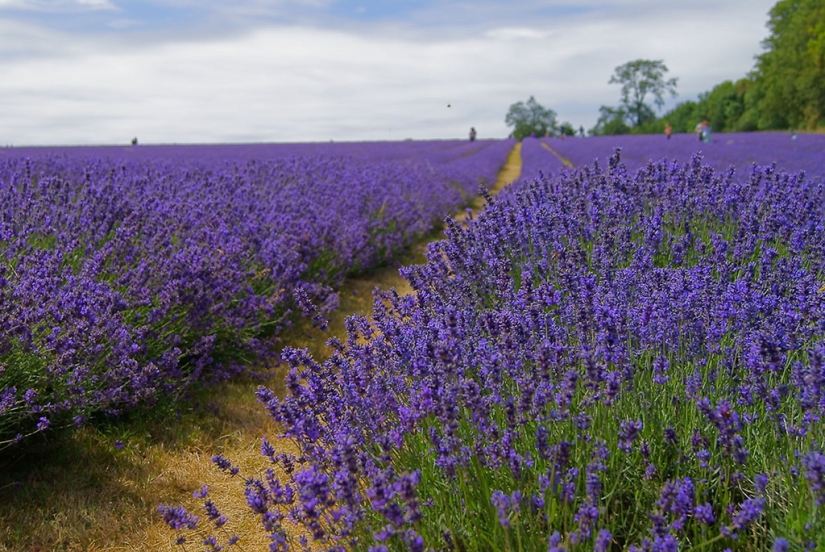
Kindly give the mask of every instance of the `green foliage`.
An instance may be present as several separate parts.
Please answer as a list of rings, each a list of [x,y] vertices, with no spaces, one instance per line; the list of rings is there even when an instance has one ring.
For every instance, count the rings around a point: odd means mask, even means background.
[[[607,106],[600,106],[600,115],[595,126],[588,132],[592,135],[615,135],[628,134],[631,129],[625,122],[626,116],[626,112],[621,108],[614,108]]]
[[[767,51],[759,56],[752,78],[760,88],[758,127],[766,129],[777,128],[804,128],[813,129],[825,124],[825,4],[820,0],[781,0],[771,9],[768,24],[771,34],[763,44]]]
[[[559,127],[559,134],[566,136],[575,136],[576,132],[571,123],[567,122],[563,122]]]
[[[737,82],[725,81],[707,92],[700,94],[698,102],[691,101],[683,102],[657,120],[633,129],[635,134],[660,133],[666,123],[670,123],[676,132],[693,132],[697,122],[707,119],[714,132],[733,132],[758,130],[758,124],[754,100],[755,85],[750,79],[741,79]]]
[[[505,118],[506,125],[514,128],[510,136],[519,140],[531,135],[540,136],[544,136],[548,133],[555,134],[557,130],[556,114],[552,109],[546,108],[539,104],[532,95],[526,102],[520,101],[511,105]]]
[[[668,69],[662,60],[656,60],[636,59],[615,68],[614,75],[610,77],[609,84],[621,84],[621,108],[625,114],[628,123],[637,126],[647,121],[655,119],[655,112],[646,102],[647,96],[652,96],[656,107],[660,109],[664,106],[664,95],[668,93],[675,97],[677,79],[673,78],[665,80],[664,76]]]
[[[811,130],[825,126],[825,5],[819,0],[781,0],[770,11],[768,24],[771,34],[763,43],[766,51],[757,58],[756,66],[749,76],[735,82],[725,81],[699,96],[698,102],[686,101],[655,121],[643,121],[634,125],[633,133],[657,133],[663,130],[665,122],[669,122],[676,132],[692,132],[696,122],[707,119],[715,132],[729,132],[804,128]]]

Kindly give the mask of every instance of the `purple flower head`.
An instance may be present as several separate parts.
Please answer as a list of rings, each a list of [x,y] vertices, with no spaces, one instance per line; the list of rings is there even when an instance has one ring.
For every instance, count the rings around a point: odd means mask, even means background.
[[[211,458],[212,462],[217,465],[220,470],[226,472],[230,473],[230,475],[237,475],[239,472],[239,468],[232,465],[230,461],[225,458],[221,455],[216,455]]]
[[[711,503],[704,503],[696,506],[695,511],[695,516],[698,521],[703,524],[709,526],[715,523],[715,517],[713,513],[713,509]]]
[[[262,514],[266,514],[268,510],[269,496],[267,489],[262,482],[254,479],[249,479],[246,483],[244,494],[248,505],[255,513]]]
[[[652,552],[679,552],[679,542],[676,537],[670,534],[660,536],[655,536],[650,550]]]
[[[411,552],[424,552],[425,548],[424,538],[411,528],[404,533],[403,538],[408,550]]]
[[[750,498],[741,503],[738,508],[734,513],[732,517],[732,523],[723,529],[723,533],[730,535],[749,526],[761,516],[764,510],[765,504],[765,500],[760,497],[758,498]]]
[[[270,458],[274,463],[274,457],[276,453],[275,449],[266,437],[261,437],[261,454]]]
[[[606,529],[601,529],[598,533],[594,545],[594,552],[608,552],[610,548],[612,540],[612,536],[610,531]]]
[[[804,473],[814,497],[816,504],[819,506],[825,505],[825,455],[818,452],[811,452],[804,456],[801,462]]]
[[[789,552],[791,548],[789,541],[786,538],[779,537],[774,540],[772,547],[772,552]]]
[[[168,506],[162,504],[158,506],[158,510],[163,517],[165,523],[175,530],[180,530],[185,528],[190,529],[196,529],[200,519],[187,511],[185,508]]]
[[[595,524],[598,520],[599,512],[598,508],[592,504],[584,503],[574,515],[574,521],[578,523],[578,529],[576,532],[576,540],[580,542],[590,536]]]
[[[754,485],[756,492],[760,495],[764,495],[769,482],[769,478],[764,474],[757,474],[754,478]]]
[[[643,422],[640,420],[633,421],[629,420],[625,420],[620,423],[620,428],[618,432],[619,440],[619,449],[628,454],[632,448],[632,442],[637,439],[643,427]]]
[[[38,431],[43,431],[47,429],[51,424],[50,420],[45,417],[40,417],[38,422],[36,425]]]
[[[660,355],[653,363],[653,379],[654,383],[662,385],[671,379],[666,374],[669,368],[669,362],[664,356]]]
[[[214,522],[216,527],[220,527],[224,525],[229,519],[225,516],[221,514],[221,513],[212,501],[208,500],[204,503],[204,507],[207,513],[209,519]]]
[[[499,521],[502,526],[506,528],[510,526],[510,522],[509,517],[511,513],[518,512],[520,508],[521,494],[518,490],[509,495],[500,490],[495,490],[491,496],[491,500],[497,511]]]

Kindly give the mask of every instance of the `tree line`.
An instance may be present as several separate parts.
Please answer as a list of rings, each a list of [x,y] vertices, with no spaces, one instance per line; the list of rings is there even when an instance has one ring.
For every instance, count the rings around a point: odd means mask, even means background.
[[[755,66],[747,76],[737,81],[725,81],[699,96],[698,101],[686,101],[660,116],[655,113],[663,107],[665,94],[676,95],[677,78],[665,79],[668,69],[662,60],[634,60],[616,68],[609,83],[622,85],[619,106],[601,106],[598,122],[589,132],[595,135],[660,133],[669,124],[675,132],[692,132],[697,122],[705,120],[717,132],[769,130],[812,130],[825,128],[825,3],[821,0],[780,0],[770,11],[767,25],[770,35],[763,43],[764,52],[756,57]],[[528,112],[513,113],[513,105],[506,120],[508,126],[518,119],[512,136],[518,138],[537,133],[523,116]],[[560,135],[558,127],[543,130]],[[651,97],[656,110],[647,101]],[[537,108],[544,109],[531,98]]]

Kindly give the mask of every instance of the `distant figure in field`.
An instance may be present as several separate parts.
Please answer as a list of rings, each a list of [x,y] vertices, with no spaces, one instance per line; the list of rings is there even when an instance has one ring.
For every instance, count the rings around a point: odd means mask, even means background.
[[[472,126],[469,132],[469,138],[471,142],[476,140],[477,133],[475,128],[473,127]]]
[[[709,143],[712,141],[711,136],[711,128],[709,123],[706,119],[697,124],[695,131],[698,135],[699,140],[702,142]]]
[[[580,125],[579,130],[580,137],[584,138],[585,136],[585,132],[584,127]]]
[[[699,137],[701,142],[708,143],[712,142],[711,133],[711,126],[707,120],[703,120],[700,124],[701,127]]]
[[[664,132],[666,136],[667,140],[670,140],[673,132],[673,130],[672,126],[668,123],[667,122],[665,128]]]

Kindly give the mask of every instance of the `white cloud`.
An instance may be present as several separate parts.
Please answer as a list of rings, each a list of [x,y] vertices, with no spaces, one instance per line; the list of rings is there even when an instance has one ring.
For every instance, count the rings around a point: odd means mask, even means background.
[[[618,103],[619,88],[606,83],[617,65],[636,58],[663,59],[679,81],[680,99],[689,99],[723,80],[740,78],[753,66],[753,56],[758,53],[770,0],[757,0],[745,11],[740,3],[720,4],[711,12],[680,8],[615,11],[601,17],[557,18],[517,25],[492,26],[482,33],[416,32],[390,25],[358,28],[359,32],[295,26],[271,26],[236,35],[192,41],[152,40],[131,34],[126,39],[70,36],[32,27],[11,31],[16,22],[0,22],[0,94],[5,109],[0,110],[0,144],[57,144],[124,143],[137,135],[142,143],[261,141],[305,141],[463,137],[472,124],[483,137],[505,137],[508,132],[503,120],[509,104],[532,96],[575,125],[593,126],[600,105]]]
[[[0,0],[0,9],[6,8],[10,8],[18,10],[28,10],[40,12],[63,12],[78,7],[95,9],[112,10],[116,9],[110,0]]]
[[[499,28],[488,31],[485,35],[490,38],[498,40],[539,40],[546,37],[547,33],[533,29],[527,28],[519,28],[508,27],[504,28]]]

